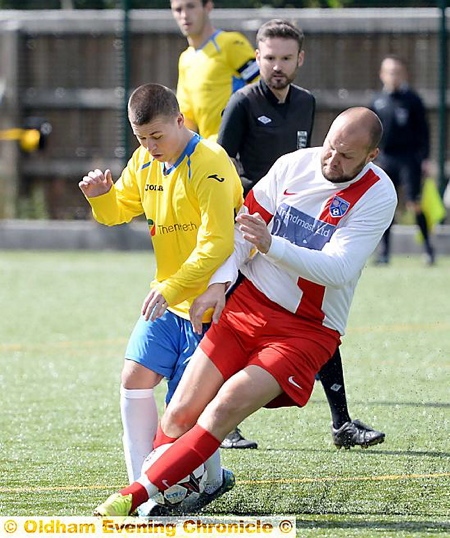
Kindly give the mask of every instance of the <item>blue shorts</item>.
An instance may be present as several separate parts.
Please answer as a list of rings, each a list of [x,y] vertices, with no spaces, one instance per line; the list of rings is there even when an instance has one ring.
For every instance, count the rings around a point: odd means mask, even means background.
[[[189,360],[197,347],[203,335],[194,333],[191,322],[167,310],[163,316],[153,321],[147,321],[141,316],[138,320],[132,332],[126,349],[125,358],[132,360],[157,373],[168,379],[168,390],[166,396],[166,404],[170,401]],[[203,334],[208,329],[208,324],[203,325]]]

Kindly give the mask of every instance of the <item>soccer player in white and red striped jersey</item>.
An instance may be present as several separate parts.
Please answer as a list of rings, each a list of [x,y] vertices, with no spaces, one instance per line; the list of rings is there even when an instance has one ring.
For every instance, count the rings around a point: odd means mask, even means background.
[[[393,185],[386,173],[371,162],[377,157],[382,128],[379,118],[367,108],[355,107],[342,112],[334,121],[321,148],[302,149],[281,157],[245,199],[246,210],[237,216],[234,253],[215,274],[207,291],[195,300],[190,311],[194,329],[200,332],[202,315],[209,307],[214,309],[213,322],[193,356],[162,419],[154,444],[174,443],[136,482],[110,497],[94,511],[97,515],[108,516],[128,515],[149,498],[179,481],[212,455],[230,430],[261,407],[304,406],[310,397],[316,374],[334,352],[344,333],[355,288],[365,264],[393,219],[397,198]],[[223,469],[223,484],[213,493],[204,492],[188,510],[197,511],[233,487],[234,477],[231,471]],[[238,268],[245,276],[225,304],[225,291],[237,275]]]

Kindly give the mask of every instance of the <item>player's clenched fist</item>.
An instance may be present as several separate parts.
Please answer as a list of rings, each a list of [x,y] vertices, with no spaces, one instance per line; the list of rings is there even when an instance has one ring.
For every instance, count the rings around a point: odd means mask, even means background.
[[[111,188],[113,184],[112,175],[110,170],[108,169],[103,173],[101,170],[97,169],[89,172],[79,183],[79,186],[85,196],[88,198],[96,197],[107,193]]]
[[[255,213],[252,215],[244,213],[241,213],[235,218],[244,239],[255,245],[258,250],[263,253],[267,253],[271,245],[272,238],[266,223],[259,213]]]

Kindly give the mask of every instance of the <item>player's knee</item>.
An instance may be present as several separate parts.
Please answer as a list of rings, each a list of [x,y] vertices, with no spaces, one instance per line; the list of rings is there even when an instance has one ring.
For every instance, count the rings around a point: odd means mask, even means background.
[[[161,426],[164,432],[170,432],[170,435],[176,437],[184,433],[194,426],[197,417],[191,413],[188,406],[178,405],[169,405],[164,414],[161,420]]]
[[[149,389],[153,388],[162,380],[163,376],[131,360],[125,359],[123,367],[121,377],[122,386],[126,389]]]
[[[213,419],[215,423],[219,424],[228,422],[229,420],[233,421],[234,417],[241,416],[244,411],[245,403],[239,398],[230,393],[226,393],[218,394],[207,408],[207,411]]]

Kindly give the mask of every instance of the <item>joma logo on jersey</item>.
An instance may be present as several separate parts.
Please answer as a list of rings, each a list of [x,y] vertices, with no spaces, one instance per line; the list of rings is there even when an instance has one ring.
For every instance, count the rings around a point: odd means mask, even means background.
[[[213,179],[221,183],[225,181],[225,178],[221,177],[220,177],[216,174],[212,174],[208,176],[208,179]]]
[[[146,184],[145,187],[145,191],[162,191],[164,190],[162,185]]]

